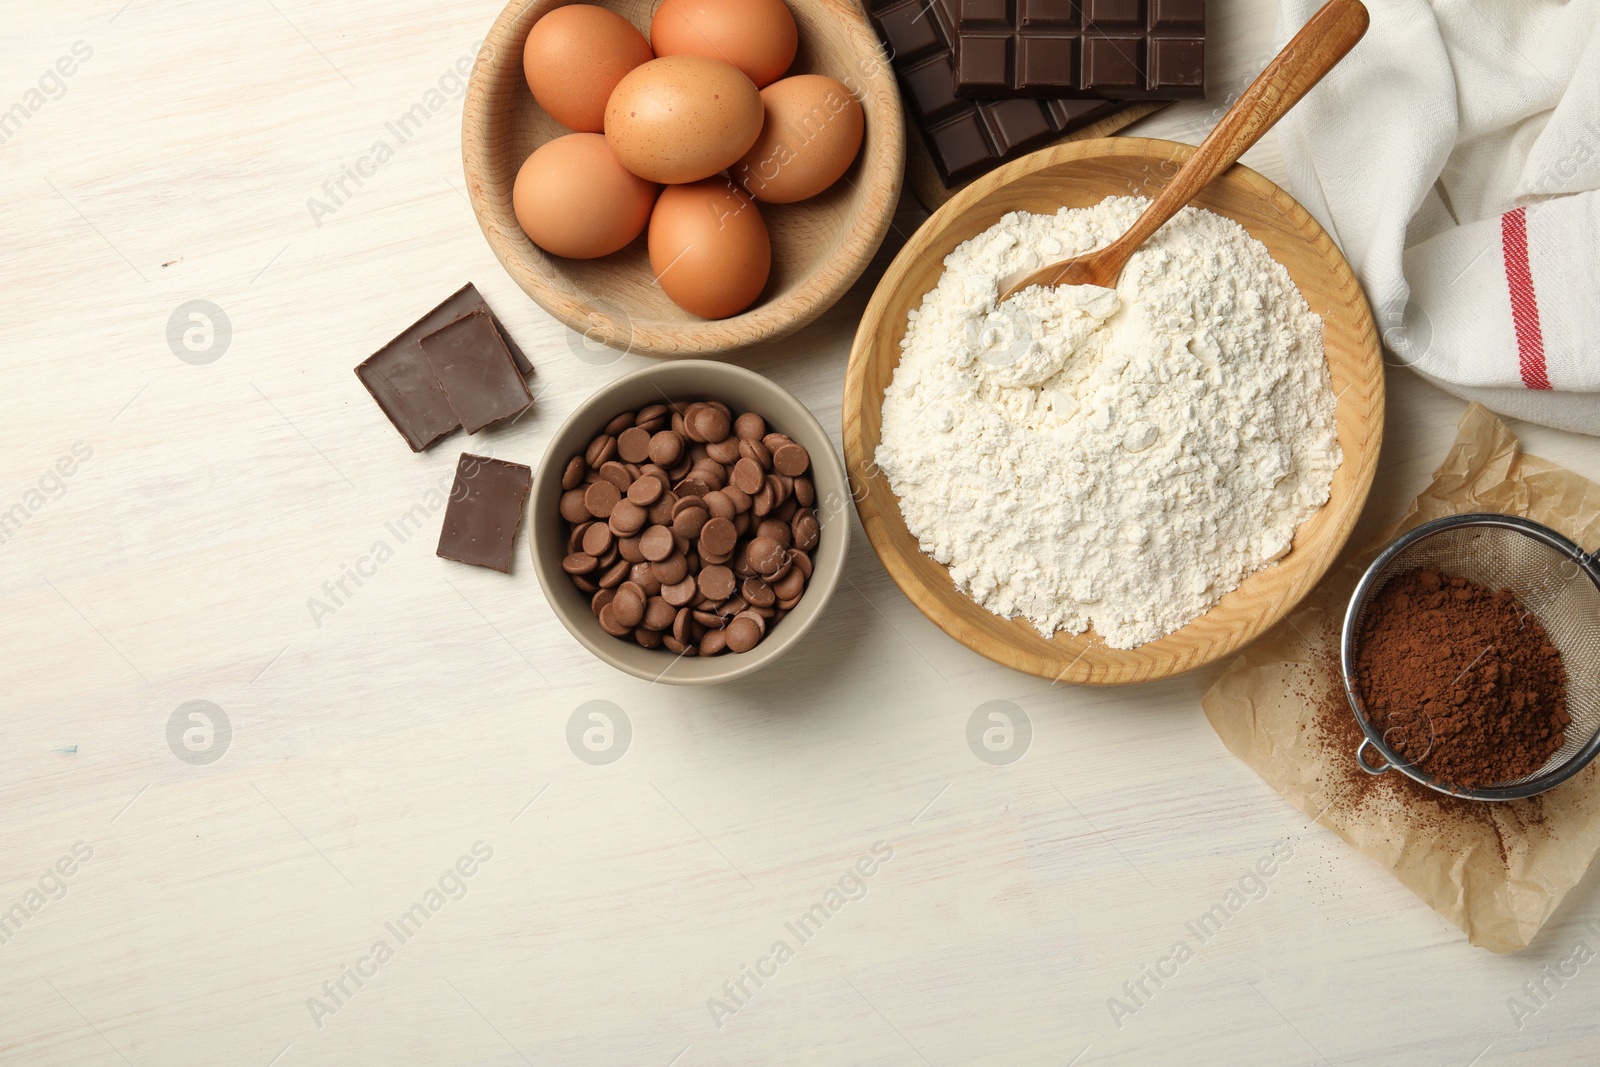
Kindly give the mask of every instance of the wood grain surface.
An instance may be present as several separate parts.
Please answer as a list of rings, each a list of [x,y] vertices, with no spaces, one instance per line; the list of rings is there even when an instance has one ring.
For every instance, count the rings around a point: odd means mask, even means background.
[[[864,14],[850,0],[788,0],[801,33],[801,45],[791,72],[831,76],[852,91],[862,104],[866,127],[862,149],[842,178],[822,194],[793,204],[757,205],[772,239],[772,272],[761,298],[749,309],[723,320],[704,320],[676,306],[656,284],[643,236],[618,253],[587,262],[544,254],[520,229],[512,209],[512,188],[519,168],[537,146],[568,131],[542,111],[527,88],[521,54],[530,29],[543,14],[571,0],[512,0],[489,31],[465,105],[462,127],[466,186],[485,236],[506,270],[553,317],[597,342],[649,355],[712,355],[775,340],[808,324],[835,302],[864,271],[889,229],[904,168],[905,134],[897,85]],[[648,33],[653,0],[608,0],[605,5]]]
[[[598,387],[650,361],[587,342],[526,299],[481,235],[462,183],[460,83],[503,5],[499,1],[13,0],[0,33],[0,339],[0,909],[28,912],[0,944],[0,1064],[24,1067],[877,1065],[1260,1064],[1587,1064],[1600,1038],[1600,972],[1549,980],[1600,914],[1591,875],[1526,953],[1502,959],[1472,948],[1388,876],[1281,801],[1217,741],[1197,703],[1220,667],[1117,690],[1058,685],[993,664],[945,635],[899,592],[857,529],[841,583],[815,630],[766,672],[719,688],[674,690],[614,673],[570,638],[540,594],[523,536],[510,577],[435,558],[444,494],[462,451],[536,464],[563,418]],[[468,279],[475,282],[536,366],[536,406],[517,422],[410,454],[351,372],[356,364]],[[905,195],[884,248],[845,296],[803,331],[737,357],[802,398],[838,442],[846,354],[874,285],[925,214]],[[1383,452],[1357,542],[1400,514],[1444,453],[1464,404],[1390,366]],[[1133,130],[1195,143],[1272,52],[1274,3],[1208,2],[1210,99],[1171,105]],[[1518,424],[1530,450],[1597,478],[1595,440]],[[1233,891],[1249,901],[1202,945],[1186,929]],[[1531,980],[1547,982],[1548,1000],[1519,1026],[1507,1008]],[[1240,883],[1283,842],[1294,852],[1258,890]],[[1283,173],[1271,134],[1244,161],[1276,181]],[[210,702],[232,726],[208,738],[189,701]],[[751,975],[782,938],[795,952],[758,986]],[[707,1008],[738,980],[751,994],[731,1016]],[[1013,720],[1011,747],[983,747],[995,713]],[[817,906],[829,916],[804,942],[786,929]],[[1109,1007],[1141,981],[1148,995],[1130,1016]],[[1194,948],[1174,976],[1168,957],[1180,937]],[[344,982],[333,1014],[307,1006]]]

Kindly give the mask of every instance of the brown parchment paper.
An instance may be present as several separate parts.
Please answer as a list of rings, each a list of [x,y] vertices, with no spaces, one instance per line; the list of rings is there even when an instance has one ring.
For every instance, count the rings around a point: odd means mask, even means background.
[[[1233,662],[1202,699],[1205,713],[1222,741],[1288,801],[1384,867],[1438,913],[1464,931],[1470,943],[1501,953],[1525,948],[1600,851],[1600,760],[1554,791],[1522,801],[1489,803],[1443,797],[1408,782],[1387,783],[1362,796],[1346,786],[1353,747],[1334,748],[1315,726],[1316,717],[1344,700],[1338,674],[1338,633],[1350,594],[1367,564],[1394,536],[1420,523],[1449,514],[1488,511],[1527,517],[1555,528],[1589,550],[1600,544],[1600,485],[1542,459],[1522,453],[1509,427],[1476,403],[1462,415],[1456,441],[1406,515],[1329,576],[1302,608]]]

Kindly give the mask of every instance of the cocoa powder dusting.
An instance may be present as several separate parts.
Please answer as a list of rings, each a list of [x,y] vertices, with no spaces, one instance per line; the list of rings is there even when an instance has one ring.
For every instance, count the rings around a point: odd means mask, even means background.
[[[1371,722],[1400,756],[1441,782],[1479,789],[1516,780],[1536,772],[1563,746],[1569,719],[1566,697],[1567,677],[1560,655],[1541,624],[1508,590],[1494,590],[1430,566],[1393,578],[1374,598],[1363,621],[1356,666],[1357,684]]]
[[[1466,850],[1488,833],[1500,867],[1509,867],[1509,845],[1521,852],[1549,832],[1543,795],[1494,804],[1438,793],[1397,771],[1372,776],[1358,767],[1355,754],[1364,737],[1342,688],[1337,651],[1332,649],[1312,653],[1312,677],[1306,689],[1298,691],[1311,707],[1311,715],[1301,725],[1321,748],[1339,754],[1327,763],[1328,775],[1317,777],[1329,809],[1336,809],[1347,818],[1363,818],[1373,824],[1408,825],[1439,847],[1451,850]]]

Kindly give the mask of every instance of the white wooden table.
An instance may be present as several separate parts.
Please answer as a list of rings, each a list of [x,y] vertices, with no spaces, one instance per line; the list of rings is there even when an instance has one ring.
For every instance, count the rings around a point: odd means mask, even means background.
[[[1528,953],[1500,959],[1474,948],[1377,868],[1288,807],[1218,743],[1197,707],[1216,670],[1119,692],[1056,687],[991,665],[946,638],[898,593],[861,536],[823,628],[767,674],[708,692],[644,685],[599,666],[554,621],[520,548],[511,578],[434,558],[437,517],[403,541],[387,525],[447,483],[465,439],[411,456],[350,373],[355,363],[464,280],[476,281],[538,366],[539,411],[470,445],[531,464],[570,405],[642,360],[590,352],[519,293],[490,256],[461,191],[455,70],[498,12],[498,1],[6,0],[0,47],[0,276],[4,362],[0,409],[0,683],[0,1056],[4,1065],[668,1064],[1571,1063],[1594,1059],[1600,972],[1587,966],[1518,1028],[1506,1002],[1580,941],[1600,949],[1600,900],[1588,878]],[[908,204],[870,275],[818,324],[745,360],[800,395],[837,434],[845,353],[872,282],[921,213]],[[1450,442],[1461,403],[1396,370],[1382,466],[1362,535],[1398,514]],[[1195,141],[1270,51],[1271,3],[1215,0],[1211,102],[1174,107],[1137,130]],[[1274,846],[1292,853],[1249,904],[1158,987],[1143,975]],[[987,701],[1010,701],[1032,724],[1025,758],[994,767],[968,749],[968,719]],[[590,700],[614,704],[632,727],[620,759],[591,765],[568,748],[568,720]],[[1531,450],[1600,476],[1596,441],[1522,425]],[[402,145],[385,125],[437,89],[444,104]],[[213,336],[181,335],[196,299],[226,313]],[[358,183],[340,176],[386,137],[394,154]],[[1139,1010],[1115,1019],[1107,1002],[1142,980]],[[1280,175],[1270,139],[1246,160]]]

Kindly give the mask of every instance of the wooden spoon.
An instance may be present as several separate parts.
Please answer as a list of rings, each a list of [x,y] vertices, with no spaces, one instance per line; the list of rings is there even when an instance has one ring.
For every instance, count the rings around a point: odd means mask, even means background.
[[[1131,254],[1215,178],[1230,167],[1340,61],[1366,32],[1370,16],[1360,0],[1331,0],[1318,11],[1248,87],[1174,177],[1123,235],[1102,249],[1062,262],[1005,276],[999,284],[1001,301],[1030,286],[1095,285],[1113,289]]]

